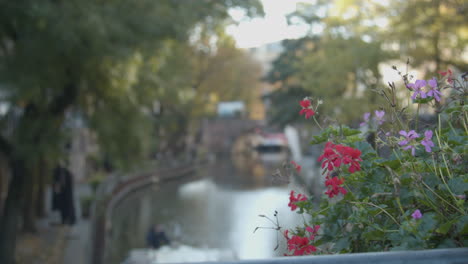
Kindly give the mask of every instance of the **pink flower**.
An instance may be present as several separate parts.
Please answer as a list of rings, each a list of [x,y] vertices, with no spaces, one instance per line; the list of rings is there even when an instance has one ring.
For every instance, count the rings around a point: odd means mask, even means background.
[[[365,112],[363,116],[364,122],[360,123],[360,126],[362,126],[366,125],[369,121],[370,115],[372,115],[368,112]]]
[[[297,202],[306,201],[307,199],[307,197],[306,196],[302,194],[298,194],[296,198],[293,190],[291,190],[290,195],[290,203],[289,201],[288,205],[291,209],[291,211],[293,211],[297,209],[297,205],[296,204]]]
[[[322,168],[327,167],[328,171],[332,171],[334,168],[339,167],[343,164],[350,164],[349,170],[350,174],[360,170],[360,164],[359,162],[363,160],[360,158],[361,152],[357,149],[352,148],[347,146],[337,144],[337,145],[330,142],[327,142],[323,153],[318,159],[319,162],[322,162]]]
[[[341,192],[344,196],[347,192],[347,190],[343,187],[340,185],[344,184],[344,180],[337,177],[336,176],[330,179],[328,176],[326,177],[325,186],[329,189],[324,193],[327,195],[331,198],[340,194]]]
[[[418,134],[413,130],[412,130],[408,132],[402,130],[398,133],[401,135],[405,137],[406,138],[402,140],[397,143],[401,146],[407,146],[403,149],[406,150],[411,149],[411,153],[414,157],[415,153],[415,143],[414,143],[416,138],[419,138],[419,134]]]
[[[422,88],[424,88],[426,85],[426,81],[424,80],[415,80],[417,81],[413,84],[414,83],[410,83],[406,86],[409,88],[413,91],[414,91],[413,95],[410,97],[414,100],[419,94],[420,98],[426,98],[427,96],[425,92],[424,92]]]
[[[299,256],[303,255],[310,254],[313,252],[316,252],[316,247],[310,244],[310,240],[306,237],[302,237],[294,235],[287,241],[289,251],[293,251],[293,255],[295,256]]]
[[[446,69],[448,70],[444,72],[443,71],[439,71],[439,75],[440,73],[443,77],[444,76],[448,75],[447,80],[447,81],[449,84],[453,83],[453,79],[452,78],[453,74],[451,70],[450,69]]]
[[[304,114],[306,119],[308,119],[314,115],[316,114],[312,108],[311,103],[309,99],[305,99],[299,102],[301,107],[302,107],[301,112],[300,110],[299,114],[302,115]]]
[[[433,133],[431,130],[426,130],[425,132],[425,136],[423,140],[421,142],[422,145],[426,147],[425,148],[426,152],[431,152],[431,147],[434,147],[434,144],[431,139],[432,139]]]
[[[434,78],[430,80],[429,79],[428,83],[431,88],[430,89],[427,93],[427,97],[428,96],[434,97],[437,102],[440,102],[440,96],[442,96],[441,92],[437,89],[438,87],[437,81],[436,78]]]
[[[416,220],[422,218],[422,214],[419,209],[416,209],[411,216],[412,216],[412,218]]]
[[[311,234],[309,238],[310,240],[314,240],[315,238],[315,234],[316,236],[320,227],[320,225],[316,225],[313,227],[308,226],[304,229]]]
[[[291,163],[295,168],[298,173],[302,172],[301,171],[301,166],[296,163],[297,162],[291,161]]]
[[[384,119],[385,111],[381,110],[380,111],[378,110],[375,111],[376,119],[379,125],[382,125],[384,121]]]

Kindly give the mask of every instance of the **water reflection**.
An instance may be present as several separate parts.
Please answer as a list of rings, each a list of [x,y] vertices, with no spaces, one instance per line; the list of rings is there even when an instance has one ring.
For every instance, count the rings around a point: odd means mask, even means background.
[[[276,231],[268,229],[260,229],[254,233],[255,228],[260,226],[269,227],[275,227],[267,219],[257,216],[262,213],[273,218],[274,210],[278,211],[279,222],[282,227],[290,227],[302,220],[287,207],[289,190],[293,189],[300,191],[300,187],[294,185],[294,181],[289,185],[273,186],[271,182],[271,175],[282,163],[267,163],[254,159],[244,159],[237,157],[230,160],[218,160],[213,165],[197,172],[205,177],[198,180],[186,183],[169,183],[161,186],[148,188],[131,196],[123,202],[115,209],[112,221],[112,235],[109,241],[107,259],[106,263],[120,263],[131,249],[145,248],[145,232],[151,224],[158,223],[163,224],[169,237],[178,244],[191,246],[197,248],[228,250],[238,259],[257,259],[273,257],[284,254],[284,244],[280,245],[279,250],[274,251],[278,241],[283,242],[281,236]]]

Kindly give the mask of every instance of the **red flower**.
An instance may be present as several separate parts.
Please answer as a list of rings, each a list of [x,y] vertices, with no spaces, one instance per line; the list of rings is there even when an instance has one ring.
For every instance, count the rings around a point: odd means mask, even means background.
[[[311,103],[309,99],[305,99],[299,102],[301,107],[302,107],[301,111],[298,113],[301,115],[305,114],[305,118],[308,119],[314,115],[315,115],[315,113],[311,107]]]
[[[336,176],[330,179],[328,176],[326,177],[325,186],[329,189],[324,193],[326,194],[331,198],[340,194],[341,192],[344,196],[347,192],[347,190],[343,187],[340,185],[344,184],[344,180],[337,177]]]
[[[320,227],[320,225],[316,225],[313,227],[308,226],[304,229],[308,232],[311,233],[310,238],[309,236],[310,240],[314,240],[315,238],[315,234],[316,236]]]
[[[309,108],[311,105],[311,103],[309,99],[305,99],[301,101],[300,102],[300,106],[303,108]]]
[[[293,251],[293,255],[296,256],[311,254],[312,252],[316,252],[316,247],[312,245],[310,245],[310,240],[306,237],[304,237],[296,236],[295,235],[287,241],[289,251]]]
[[[296,163],[297,162],[291,161],[291,163],[295,168],[298,173],[300,173],[301,169],[301,166]]]
[[[291,191],[290,194],[290,202],[288,204],[292,211],[296,210],[297,208],[296,202],[305,201],[307,200],[307,198],[306,196],[302,194],[298,194],[296,198],[294,195],[294,191]]]
[[[451,70],[449,69],[448,68],[446,72],[440,71],[439,70],[439,75],[440,73],[443,77],[444,76],[448,75],[447,80],[447,82],[451,84],[452,82],[453,84],[453,80],[452,78],[453,74]]]
[[[328,171],[332,171],[334,168],[339,167],[343,164],[350,165],[349,170],[350,174],[360,170],[360,161],[363,161],[360,157],[362,151],[346,146],[337,144],[337,145],[330,142],[327,142],[323,153],[318,159],[319,162],[322,162],[322,168],[327,167]]]

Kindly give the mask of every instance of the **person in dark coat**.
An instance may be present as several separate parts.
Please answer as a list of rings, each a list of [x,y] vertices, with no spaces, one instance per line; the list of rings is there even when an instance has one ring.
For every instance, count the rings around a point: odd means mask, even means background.
[[[75,211],[73,189],[73,178],[71,172],[66,168],[60,165],[58,165],[53,172],[53,182],[52,205],[52,209],[60,211],[61,220],[61,224],[74,225],[76,221],[76,216]]]
[[[162,226],[158,224],[157,224],[153,226],[149,229],[149,230],[146,238],[148,247],[150,247],[154,249],[157,249],[164,245],[168,245],[171,243],[170,242],[162,228]]]

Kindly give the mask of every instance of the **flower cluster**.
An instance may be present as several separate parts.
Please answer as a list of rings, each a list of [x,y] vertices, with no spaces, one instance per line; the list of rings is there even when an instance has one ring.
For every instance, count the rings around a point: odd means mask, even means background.
[[[309,233],[309,237],[294,235],[290,237],[289,236],[289,232],[287,229],[284,233],[284,235],[287,241],[287,247],[289,251],[292,251],[292,255],[294,256],[298,256],[310,254],[317,251],[316,247],[310,243],[315,239],[315,237],[320,227],[321,226],[317,225],[313,227],[307,226],[304,230]]]
[[[452,78],[453,74],[451,70],[450,69],[446,69],[448,70],[444,72],[442,71],[440,71],[439,74],[441,74],[443,76],[447,76],[447,81],[450,85],[451,84],[453,83],[453,79]]]
[[[375,121],[379,124],[377,125],[382,125],[385,121],[384,115],[385,117],[385,111],[381,110],[375,110]],[[371,114],[370,112],[365,112],[363,116],[364,122],[360,123],[360,126],[363,126],[369,123]]]
[[[326,177],[325,186],[329,189],[324,193],[330,197],[331,198],[340,194],[341,192],[344,196],[347,192],[347,190],[343,187],[341,186],[344,184],[344,180],[336,176],[332,178],[329,178],[329,176]]]
[[[438,88],[437,80],[435,77],[432,79],[427,81],[423,80],[416,80],[415,83],[411,83],[407,84],[407,88],[413,91],[415,93],[410,97],[414,100],[418,98],[424,99],[428,97],[433,97],[438,102],[440,102],[441,98],[439,97],[442,95]],[[424,87],[425,88],[428,83],[429,85],[428,91],[425,91]]]
[[[315,113],[315,112],[312,108],[311,101],[307,98],[299,102],[301,107],[302,107],[301,112],[300,110],[299,114],[302,115],[304,114],[306,119],[308,119],[316,114]]]
[[[297,205],[296,204],[297,202],[306,201],[307,199],[307,197],[306,196],[302,194],[298,194],[296,197],[294,194],[296,192],[292,191],[290,193],[290,199],[289,197],[290,203],[289,201],[288,205],[291,209],[293,211],[297,209]]]
[[[304,218],[305,224],[283,233],[287,243],[288,254],[292,256],[313,254],[314,252],[331,253],[401,249],[431,248],[445,246],[447,241],[454,246],[466,246],[465,241],[460,239],[467,224],[465,220],[468,207],[466,200],[468,188],[461,183],[466,182],[466,167],[463,152],[467,145],[466,94],[468,90],[467,74],[462,76],[463,81],[452,80],[452,71],[440,72],[440,79],[417,80],[407,85],[412,100],[402,100],[409,103],[403,107],[396,101],[397,90],[393,83],[383,95],[392,108],[387,114],[381,109],[363,114],[364,121],[360,126],[367,125],[372,131],[368,132],[343,126],[332,125],[323,130],[315,116],[317,109],[310,105],[314,102],[309,97],[300,102],[302,109],[300,114],[308,118],[312,117],[321,131],[320,135],[313,137],[312,144],[326,144],[318,159],[325,177],[324,195],[319,207],[315,207],[305,195],[291,191],[288,204],[292,211],[302,214],[308,214],[311,218]],[[418,104],[418,110],[414,112],[414,118],[418,121],[420,104],[430,104],[436,108],[435,115],[448,114],[435,123],[427,122],[425,126],[439,126],[421,129],[417,122],[412,122],[409,113],[413,103]],[[450,99],[442,102],[442,89],[453,89]],[[346,243],[360,236],[363,237],[357,249],[353,243]],[[290,167],[300,171],[301,167],[292,160]],[[440,148],[435,149],[434,135]],[[325,231],[318,236],[318,230],[322,231],[320,224]],[[278,225],[276,230],[282,230]]]
[[[322,168],[328,167],[327,168],[329,172],[334,170],[334,168],[338,168],[343,164],[350,164],[349,169],[350,174],[360,170],[360,164],[359,162],[363,160],[360,158],[361,152],[360,150],[350,147],[338,144],[334,144],[331,142],[327,142],[323,153],[318,159],[319,162],[322,162]]]
[[[405,138],[398,142],[399,145],[405,147],[402,149],[406,150],[411,149],[411,153],[414,157],[415,155],[416,148],[418,144],[416,140],[421,136],[413,130],[411,130],[407,132],[403,130],[398,133]],[[426,152],[430,152],[433,150],[430,148],[434,147],[434,143],[432,141],[433,132],[430,130],[426,130],[424,134],[424,137],[421,143],[425,148]]]

